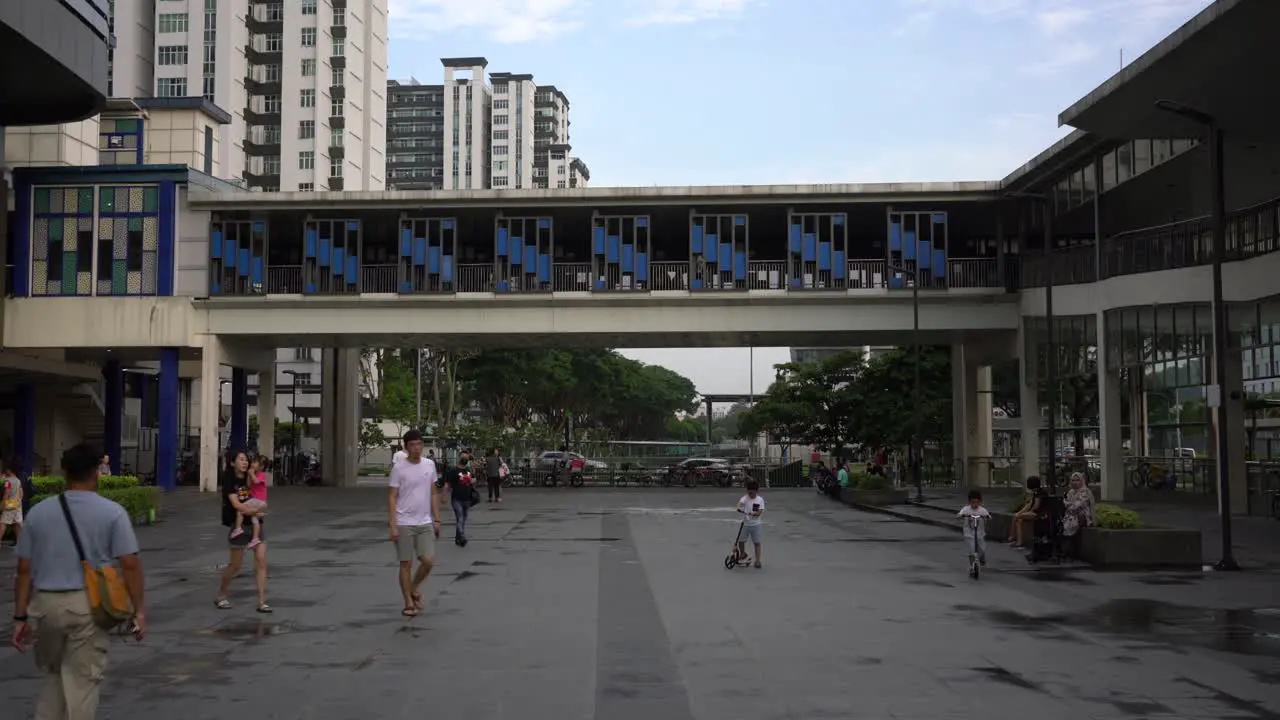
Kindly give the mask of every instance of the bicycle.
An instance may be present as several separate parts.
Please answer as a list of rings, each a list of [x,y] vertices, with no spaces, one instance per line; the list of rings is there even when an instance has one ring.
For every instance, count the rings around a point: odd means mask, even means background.
[[[1129,475],[1130,485],[1135,488],[1143,488],[1155,490],[1174,489],[1177,484],[1176,476],[1165,466],[1149,462],[1141,462]]]

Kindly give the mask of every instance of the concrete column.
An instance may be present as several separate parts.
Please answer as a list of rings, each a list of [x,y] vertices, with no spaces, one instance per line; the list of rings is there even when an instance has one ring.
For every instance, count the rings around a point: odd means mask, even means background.
[[[320,457],[322,482],[326,485],[336,485],[339,476],[336,471],[341,462],[338,456],[339,452],[337,441],[337,420],[338,416],[336,383],[337,373],[337,351],[333,349],[323,349],[321,355]]]
[[[1108,347],[1107,319],[1105,311],[1096,314],[1097,374],[1099,405],[1099,454],[1101,486],[1099,490],[1101,501],[1118,502],[1124,499],[1125,485],[1122,416],[1122,403],[1127,401],[1123,396],[1119,369],[1112,369],[1113,354],[1119,352],[1119,348]]]
[[[257,415],[259,428],[258,447],[258,453],[270,459],[275,457],[274,439],[276,408],[276,381],[274,365],[271,370],[258,372],[258,381]],[[267,485],[273,485],[273,472],[267,472]]]
[[[36,397],[35,386],[31,384],[21,384],[15,389],[14,396],[13,422],[14,432],[13,440],[15,456],[19,466],[16,471],[24,477],[28,477],[33,473],[35,466],[36,426]]]
[[[990,458],[992,454],[992,421],[991,368],[979,363],[970,349],[956,344],[952,349],[953,426],[954,457],[962,472],[961,478],[962,486],[973,487],[985,487],[990,485]]]
[[[200,431],[200,487],[202,491],[216,491],[220,460],[220,397],[222,343],[216,336],[208,336],[202,351],[202,361],[200,383],[199,427]]]
[[[358,448],[361,414],[359,388],[359,349],[346,348],[336,351],[336,376],[335,388],[337,416],[335,443],[339,451],[339,459],[335,467],[335,484],[339,486],[356,486],[359,456]]]
[[[1228,440],[1227,454],[1231,509],[1233,515],[1248,514],[1247,465],[1247,444],[1245,398],[1240,348],[1228,346],[1227,351],[1226,373],[1227,383],[1222,392],[1222,405],[1212,413],[1216,440],[1216,423],[1226,423]],[[1214,442],[1214,453],[1221,452]]]
[[[122,366],[118,360],[108,360],[103,367],[104,391],[103,403],[104,409],[104,445],[103,452],[108,455],[112,474],[118,476],[121,472],[122,439],[124,408],[124,375]]]
[[[1040,474],[1040,443],[1041,415],[1038,370],[1030,342],[1032,338],[1030,329],[1026,327],[1026,317],[1019,324],[1018,342],[1020,387],[1019,411],[1020,415],[1020,441],[1022,453],[1022,478]]]
[[[248,436],[248,394],[247,371],[242,368],[232,368],[230,415],[229,447],[236,449],[246,449]]]
[[[969,462],[973,470],[972,485],[983,487],[990,486],[991,478],[990,474],[991,468],[990,459],[993,455],[993,407],[992,368],[988,365],[979,365],[974,367],[974,382],[975,388],[974,399],[973,432],[969,447],[971,458],[980,458],[981,462]]]
[[[156,477],[157,485],[167,491],[171,490],[175,487],[179,453],[179,415],[180,393],[179,351],[175,348],[163,348],[160,353],[158,381],[158,415],[157,420],[158,430],[156,450]]]
[[[958,487],[968,487],[973,485],[969,459],[971,455],[970,449],[973,434],[974,390],[968,370],[965,345],[956,344],[951,346],[951,363],[953,427],[953,462],[956,467]]]

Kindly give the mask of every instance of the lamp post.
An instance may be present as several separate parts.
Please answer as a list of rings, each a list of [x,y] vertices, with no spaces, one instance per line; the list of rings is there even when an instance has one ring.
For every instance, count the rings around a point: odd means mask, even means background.
[[[1157,109],[1179,116],[1201,126],[1208,137],[1211,174],[1212,276],[1213,354],[1214,384],[1209,393],[1210,405],[1217,408],[1216,429],[1218,492],[1218,499],[1221,527],[1221,557],[1214,567],[1219,570],[1240,570],[1233,553],[1228,450],[1230,443],[1225,411],[1227,376],[1227,310],[1223,297],[1222,269],[1226,246],[1226,213],[1224,151],[1224,134],[1213,115],[1172,100],[1160,100],[1155,103]]]
[[[921,351],[919,291],[919,274],[918,269],[912,274],[913,350],[913,393],[914,397],[912,419],[912,436],[908,451],[908,459],[911,469],[913,483],[916,489],[916,503],[924,503],[921,468],[923,452],[921,438],[922,422],[921,393]],[[905,266],[889,266],[890,271],[900,274],[905,281],[908,273]]]
[[[297,371],[290,369],[285,369],[281,372],[291,378],[290,430],[289,474],[292,478],[295,469],[294,465],[298,447],[298,425],[296,417],[297,382]]]

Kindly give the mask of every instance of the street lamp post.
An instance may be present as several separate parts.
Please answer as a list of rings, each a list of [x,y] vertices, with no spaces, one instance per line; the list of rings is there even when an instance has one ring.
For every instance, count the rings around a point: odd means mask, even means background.
[[[918,270],[912,275],[913,347],[913,395],[912,436],[908,451],[908,459],[912,474],[912,481],[916,489],[916,503],[923,503],[922,468],[923,451],[921,437],[922,430],[921,385],[921,355],[922,351],[920,331],[919,275]],[[890,271],[899,273],[905,281],[907,274],[906,266],[889,266]]]
[[[1228,450],[1230,443],[1225,411],[1227,376],[1227,310],[1223,297],[1222,271],[1226,245],[1226,209],[1224,155],[1224,134],[1214,117],[1202,111],[1172,100],[1160,100],[1155,103],[1157,109],[1177,115],[1201,126],[1208,135],[1211,173],[1212,277],[1213,346],[1214,387],[1209,390],[1210,404],[1218,408],[1216,427],[1218,498],[1221,527],[1221,556],[1215,568],[1219,570],[1240,570],[1233,553]]]

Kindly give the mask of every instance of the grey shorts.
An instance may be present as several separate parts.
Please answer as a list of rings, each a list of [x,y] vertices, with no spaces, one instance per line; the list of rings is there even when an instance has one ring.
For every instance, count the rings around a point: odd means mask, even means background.
[[[435,543],[434,528],[432,524],[412,526],[399,526],[399,539],[396,544],[397,559],[401,562],[410,562],[415,558],[433,559],[434,555]]]
[[[759,545],[762,541],[762,525],[744,525],[742,531],[741,540],[744,542],[750,541]]]

